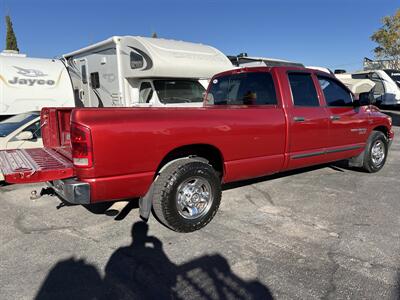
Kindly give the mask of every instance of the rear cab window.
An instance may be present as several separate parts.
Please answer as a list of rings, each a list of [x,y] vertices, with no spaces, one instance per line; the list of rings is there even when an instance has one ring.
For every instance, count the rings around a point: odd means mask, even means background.
[[[211,105],[244,105],[248,106],[267,105],[277,105],[277,100],[274,82],[272,76],[269,72],[247,72],[245,73],[224,75],[213,79],[210,84],[210,88],[207,95],[206,104]]]

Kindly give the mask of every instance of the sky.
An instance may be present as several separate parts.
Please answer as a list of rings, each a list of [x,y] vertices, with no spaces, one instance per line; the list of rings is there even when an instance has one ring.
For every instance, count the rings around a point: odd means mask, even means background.
[[[292,60],[306,65],[353,70],[361,69],[363,57],[373,57],[373,49],[377,45],[370,40],[370,35],[381,26],[381,18],[387,15],[393,15],[400,6],[400,0],[253,0],[222,0],[218,1],[204,0],[159,0],[155,1],[121,0],[0,0],[0,5],[3,22],[0,26],[0,48],[5,49],[5,27],[4,16],[9,13],[12,19],[20,51],[32,57],[56,57],[115,35],[132,35],[149,36],[155,31],[159,37],[207,44],[217,48],[227,55],[234,55],[245,52],[250,56],[260,56]]]

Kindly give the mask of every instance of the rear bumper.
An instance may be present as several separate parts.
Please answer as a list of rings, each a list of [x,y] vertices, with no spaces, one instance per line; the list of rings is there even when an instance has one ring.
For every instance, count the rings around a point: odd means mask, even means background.
[[[73,178],[71,178],[60,180],[56,180],[46,183],[53,188],[57,195],[69,203],[76,204],[90,204],[90,187],[89,183],[78,181]]]

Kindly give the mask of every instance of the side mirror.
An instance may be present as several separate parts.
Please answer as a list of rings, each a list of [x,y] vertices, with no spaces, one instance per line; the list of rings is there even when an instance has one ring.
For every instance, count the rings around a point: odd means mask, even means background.
[[[18,140],[22,140],[20,141],[27,140],[32,140],[34,137],[33,133],[30,131],[22,131],[22,132],[18,134],[15,138]]]
[[[362,92],[364,93],[360,93],[358,97],[358,101],[356,101],[354,102],[358,105],[355,106],[361,106],[372,105],[376,103],[375,98],[374,98],[372,93],[370,92]]]

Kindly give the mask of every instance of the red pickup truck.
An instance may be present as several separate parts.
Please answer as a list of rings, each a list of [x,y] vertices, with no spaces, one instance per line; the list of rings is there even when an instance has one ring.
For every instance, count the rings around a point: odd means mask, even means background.
[[[348,158],[351,166],[360,167],[369,172],[376,172],[384,166],[393,134],[390,118],[371,105],[368,97],[362,94],[359,100],[335,77],[319,71],[296,67],[262,67],[237,69],[219,74],[212,78],[202,108],[44,108],[41,114],[42,135],[45,149],[7,150],[0,152],[0,161],[5,180],[10,183],[48,182],[62,199],[70,203],[87,204],[124,199],[140,198],[140,215],[148,219],[151,209],[162,223],[174,230],[184,232],[194,231],[206,225],[214,216],[219,206],[221,197],[221,184]]]

